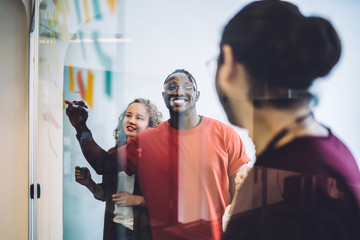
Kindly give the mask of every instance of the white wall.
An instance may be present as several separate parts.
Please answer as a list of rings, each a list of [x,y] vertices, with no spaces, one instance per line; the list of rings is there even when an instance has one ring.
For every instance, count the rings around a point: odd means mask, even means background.
[[[168,120],[168,112],[162,99],[163,83],[168,74],[179,68],[183,68],[189,71],[196,78],[201,95],[197,105],[199,114],[217,119],[225,123],[229,124],[216,94],[214,80],[206,66],[206,62],[218,55],[218,45],[223,26],[246,1],[236,1],[232,0],[222,1],[208,0],[186,1],[174,1],[160,0],[150,1],[134,0],[125,2],[125,29],[126,37],[132,40],[125,48],[125,63],[124,74],[126,81],[125,87],[126,99],[130,100],[136,97],[150,98],[160,109],[164,116],[164,120]],[[254,158],[254,149],[246,130],[236,128],[244,141],[249,154]]]
[[[161,97],[163,79],[176,68],[184,68],[190,71],[197,80],[201,94],[198,109],[199,113],[227,123],[227,119],[220,105],[215,91],[214,80],[208,73],[205,64],[210,58],[217,55],[219,50],[219,43],[222,29],[228,20],[243,6],[251,1],[240,1],[236,0],[218,1],[213,0],[179,1],[157,0],[151,1],[134,0],[126,2],[126,37],[133,39],[126,49],[125,74],[127,81],[127,98],[130,99],[137,95],[153,99],[163,112],[167,112]],[[360,127],[360,102],[358,98],[360,87],[360,81],[358,81],[360,56],[360,35],[357,24],[360,20],[360,2],[355,0],[340,1],[336,0],[297,0],[292,2],[297,4],[303,13],[320,15],[330,20],[335,26],[340,35],[343,46],[343,54],[341,60],[329,77],[320,82],[313,90],[319,95],[320,103],[314,110],[317,119],[328,126],[349,146],[358,162],[360,164],[360,149],[359,145]],[[246,139],[246,132],[240,131],[242,137]],[[147,86],[142,88],[136,86]],[[251,152],[251,143],[249,144]]]
[[[28,23],[24,6],[20,0],[0,0],[0,67],[1,77],[0,81],[1,85],[0,90],[0,110],[1,114],[0,121],[1,142],[0,146],[1,158],[0,164],[1,174],[0,173],[1,191],[0,210],[1,214],[0,223],[0,239],[7,239],[11,240],[24,239],[28,239],[28,39]]]

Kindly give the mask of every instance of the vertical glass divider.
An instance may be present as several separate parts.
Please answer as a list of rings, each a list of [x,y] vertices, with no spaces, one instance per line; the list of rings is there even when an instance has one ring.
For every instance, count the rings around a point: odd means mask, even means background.
[[[38,85],[38,54],[39,32],[39,0],[33,0],[31,8],[31,17],[29,44],[29,86],[28,84],[29,92],[28,108],[29,112],[29,137],[28,141],[29,147],[29,194],[28,196],[29,200],[29,240],[33,240],[37,239],[37,193],[36,162],[36,158],[37,120],[37,107]],[[30,187],[33,183],[34,189],[33,199],[31,199],[30,194]]]

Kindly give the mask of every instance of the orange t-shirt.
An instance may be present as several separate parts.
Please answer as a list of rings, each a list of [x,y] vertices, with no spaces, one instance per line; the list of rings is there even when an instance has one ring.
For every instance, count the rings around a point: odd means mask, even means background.
[[[207,239],[219,239],[221,235],[221,219],[226,207],[231,201],[229,190],[229,179],[242,165],[250,160],[246,153],[244,145],[234,129],[214,119],[203,117],[201,123],[193,129],[185,130],[178,130],[171,127],[167,121],[161,124],[157,128],[145,130],[130,140],[128,144],[118,149],[122,167],[128,175],[136,174],[138,179],[149,210],[154,239],[178,236],[179,238],[192,239],[199,237]]]

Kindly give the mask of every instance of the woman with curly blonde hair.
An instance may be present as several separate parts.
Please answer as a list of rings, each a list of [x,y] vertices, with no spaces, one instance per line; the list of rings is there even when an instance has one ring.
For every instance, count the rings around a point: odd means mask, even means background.
[[[162,113],[158,111],[157,107],[148,100],[143,98],[137,98],[131,102],[128,106],[128,107],[134,103],[141,103],[145,106],[146,110],[149,114],[149,120],[148,127],[155,128],[156,126],[162,122]],[[118,121],[118,125],[114,131],[114,137],[116,141],[116,144],[118,147],[123,145],[126,144],[126,143],[128,139],[125,133],[123,126],[123,121],[125,117],[126,113],[126,110],[119,116]]]
[[[96,184],[91,178],[90,172],[86,167],[82,168],[77,166],[75,172],[76,181],[85,186],[91,191],[96,199],[106,202],[106,206],[104,220],[104,226],[103,239],[152,239],[149,215],[136,175],[128,176],[123,171],[118,173],[102,175],[102,183]],[[114,132],[114,137],[116,141],[116,145],[107,152],[116,151],[116,148],[126,144],[129,139],[135,136],[142,131],[149,127],[154,128],[162,121],[162,114],[158,111],[157,107],[148,100],[141,98],[137,98],[130,103],[125,110],[119,117],[117,126]]]

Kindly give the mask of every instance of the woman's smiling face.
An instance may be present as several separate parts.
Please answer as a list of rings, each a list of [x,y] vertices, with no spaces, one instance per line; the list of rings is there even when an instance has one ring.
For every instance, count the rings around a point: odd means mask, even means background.
[[[149,123],[149,118],[150,116],[146,109],[145,105],[141,103],[135,103],[129,105],[126,111],[123,121],[123,128],[125,133],[127,137],[127,139],[129,139],[135,136],[140,132],[144,130],[148,127]]]

